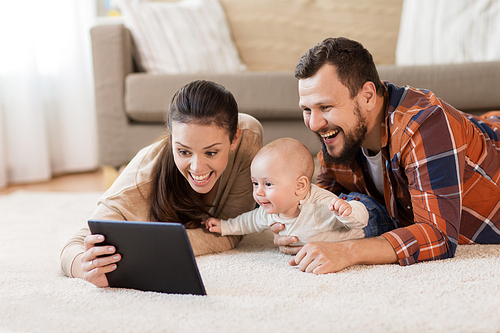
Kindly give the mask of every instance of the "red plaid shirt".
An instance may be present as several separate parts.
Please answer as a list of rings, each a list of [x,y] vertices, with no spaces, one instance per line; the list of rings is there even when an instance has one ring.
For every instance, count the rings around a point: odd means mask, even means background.
[[[378,193],[367,171],[367,162],[361,151],[349,167],[327,164],[323,160],[321,151],[318,156],[322,166],[317,185],[338,194],[343,191],[354,191],[368,194],[385,204],[391,216],[399,221],[401,227],[383,235],[394,247],[401,265],[407,265],[422,261],[449,258],[454,256],[457,244],[488,243],[500,243],[500,116],[486,119],[462,113],[438,98],[431,91],[407,87],[399,88],[386,81],[388,102],[385,123],[382,127],[382,154],[384,166],[384,198]]]

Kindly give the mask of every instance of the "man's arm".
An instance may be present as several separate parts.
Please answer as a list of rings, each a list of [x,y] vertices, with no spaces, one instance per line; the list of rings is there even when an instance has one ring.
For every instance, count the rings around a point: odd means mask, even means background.
[[[475,131],[470,129],[468,134],[464,128],[467,124],[464,118],[451,108],[437,107],[412,111],[414,122],[408,125],[408,132],[412,132],[411,138],[401,138],[399,147],[391,147],[391,163],[398,166],[403,172],[395,172],[394,177],[400,179],[402,184],[406,183],[411,203],[405,202],[404,194],[395,201],[400,203],[399,212],[403,218],[405,209],[410,209],[413,214],[413,220],[405,222],[400,218],[401,223],[407,226],[390,231],[384,235],[394,248],[398,256],[398,260],[401,265],[410,265],[417,262],[444,259],[453,257],[457,246],[462,215],[462,204],[464,189],[464,174],[466,165],[474,160],[466,156],[468,141]]]
[[[397,262],[397,256],[392,246],[388,240],[382,236],[379,237],[351,240],[336,243],[324,242],[316,242],[308,243],[301,248],[295,257],[293,257],[288,263],[293,266],[297,266],[302,271],[317,274],[321,274],[337,272],[345,268],[358,264],[388,264]]]

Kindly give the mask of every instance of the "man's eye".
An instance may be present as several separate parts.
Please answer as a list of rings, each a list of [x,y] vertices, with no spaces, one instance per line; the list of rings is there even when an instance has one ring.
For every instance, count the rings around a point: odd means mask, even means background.
[[[322,111],[328,111],[333,107],[329,105],[328,105],[326,106],[322,106]]]

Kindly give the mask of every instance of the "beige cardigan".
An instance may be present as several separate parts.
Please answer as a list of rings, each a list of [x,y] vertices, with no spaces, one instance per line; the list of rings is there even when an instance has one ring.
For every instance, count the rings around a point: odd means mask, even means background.
[[[162,140],[143,149],[133,158],[114,183],[103,195],[99,200],[97,208],[89,219],[141,221],[148,221],[150,208],[150,203],[144,198],[148,198],[151,188],[151,171],[156,162],[163,144]],[[221,177],[220,185],[210,213],[214,216],[223,219],[231,218],[253,209],[255,205],[252,195],[252,186],[250,174],[250,165],[253,158],[262,146],[263,130],[261,124],[254,118],[245,114],[239,114],[239,127],[242,131],[241,139],[235,150],[230,153],[227,167]],[[238,236],[223,237],[207,232],[204,228],[186,229],[195,255],[207,254],[232,249],[242,238]],[[60,256],[61,269],[65,275],[71,276],[71,266],[77,255],[84,252],[84,239],[89,233],[88,224],[77,232],[65,245]]]

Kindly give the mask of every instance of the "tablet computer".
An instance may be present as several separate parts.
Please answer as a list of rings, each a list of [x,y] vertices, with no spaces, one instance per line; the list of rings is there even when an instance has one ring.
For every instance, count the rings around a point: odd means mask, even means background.
[[[113,245],[122,258],[117,264],[116,270],[106,274],[110,287],[129,288],[147,291],[182,294],[207,295],[205,290],[184,225],[177,223],[151,222],[116,221],[89,220],[88,224],[92,234],[101,234],[105,236],[105,241],[97,245]]]

